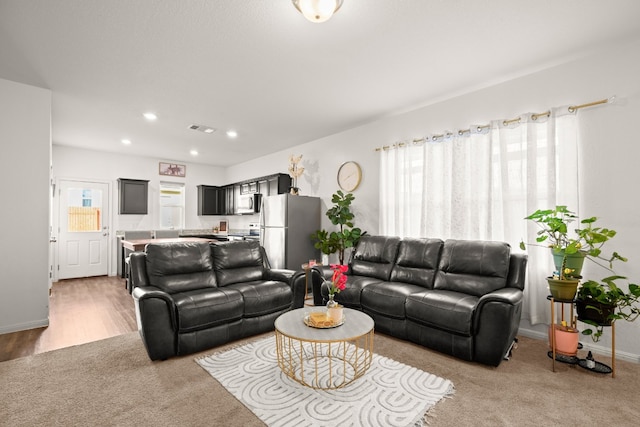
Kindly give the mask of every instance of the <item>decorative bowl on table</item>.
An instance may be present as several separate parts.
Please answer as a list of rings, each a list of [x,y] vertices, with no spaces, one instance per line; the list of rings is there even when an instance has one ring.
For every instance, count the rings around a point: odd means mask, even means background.
[[[305,324],[310,327],[324,329],[337,327],[343,325],[345,320],[344,316],[339,320],[337,321],[332,318],[324,311],[318,311],[309,313],[305,316],[303,320]]]

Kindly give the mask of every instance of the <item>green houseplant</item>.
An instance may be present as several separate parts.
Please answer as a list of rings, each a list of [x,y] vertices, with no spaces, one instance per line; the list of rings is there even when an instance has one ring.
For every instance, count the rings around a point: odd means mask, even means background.
[[[554,209],[538,210],[524,219],[532,221],[539,226],[535,246],[544,246],[550,248],[556,270],[554,274],[547,278],[552,295],[558,299],[573,299],[576,294],[584,261],[587,258],[606,269],[612,271],[613,263],[616,259],[626,263],[627,259],[614,252],[608,257],[603,256],[602,248],[605,243],[617,235],[615,230],[597,226],[598,217],[590,217],[582,220],[579,227],[570,232],[570,224],[578,219],[575,213],[563,205],[558,205]],[[521,241],[520,248],[524,250],[527,246]]]
[[[338,252],[339,264],[344,264],[344,257],[345,249],[354,247],[363,233],[360,228],[354,227],[354,215],[351,211],[351,204],[355,198],[351,193],[344,193],[339,189],[332,197],[331,201],[334,205],[326,211],[326,216],[330,219],[331,223],[338,226],[338,231],[318,230],[311,235],[311,239],[315,241],[314,246],[316,249],[320,249],[322,253],[329,255]]]
[[[602,334],[604,326],[610,326],[615,320],[635,321],[640,315],[640,286],[629,282],[627,292],[615,283],[619,280],[627,280],[624,276],[613,275],[605,278],[600,281],[589,280],[583,283],[578,292],[576,303],[576,309],[579,320],[591,326],[583,330],[582,334],[591,336],[594,342],[598,342]]]
[[[620,255],[614,251],[608,259],[602,255],[602,246],[616,235],[616,231],[611,229],[596,226],[597,217],[586,218],[580,221],[581,227],[573,230],[574,234],[570,236],[569,225],[579,217],[565,206],[560,205],[552,209],[538,210],[525,218],[534,222],[540,229],[537,233],[536,244],[540,246],[547,245],[551,250],[557,270],[559,271],[563,260],[567,261],[565,266],[574,270],[574,275],[580,275],[583,261],[586,257],[610,271],[615,260],[628,261]],[[524,250],[526,245],[522,241],[519,246]],[[603,261],[608,263],[608,267],[602,264]]]

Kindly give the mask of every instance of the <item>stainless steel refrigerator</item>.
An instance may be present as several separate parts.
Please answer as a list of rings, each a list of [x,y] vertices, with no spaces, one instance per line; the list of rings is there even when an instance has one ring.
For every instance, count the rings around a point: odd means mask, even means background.
[[[260,241],[266,252],[272,268],[283,268],[298,270],[311,259],[320,259],[320,251],[314,248],[314,242],[310,239],[311,234],[320,229],[321,213],[321,198],[293,195],[287,193],[262,198],[262,206],[260,212]]]

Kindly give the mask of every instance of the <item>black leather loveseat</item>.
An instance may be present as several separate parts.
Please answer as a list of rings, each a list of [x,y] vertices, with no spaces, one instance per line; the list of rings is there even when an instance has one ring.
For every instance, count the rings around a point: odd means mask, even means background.
[[[206,242],[188,242],[148,244],[144,252],[132,253],[130,257],[130,270],[138,327],[149,357],[154,360],[201,351],[233,340],[273,330],[275,318],[286,311],[304,306],[305,278],[303,272],[270,269],[263,249],[257,241],[238,241],[220,244],[210,244]]]
[[[511,253],[509,244],[500,242],[427,239],[368,236],[362,237],[351,255],[346,289],[336,295],[336,300],[344,306],[364,311],[374,319],[376,331],[411,341],[462,359],[497,366],[510,349],[517,332],[521,315],[523,292],[527,258],[525,254]],[[330,278],[331,271],[325,266],[315,268],[312,274],[315,304],[327,299],[327,290],[323,280]]]

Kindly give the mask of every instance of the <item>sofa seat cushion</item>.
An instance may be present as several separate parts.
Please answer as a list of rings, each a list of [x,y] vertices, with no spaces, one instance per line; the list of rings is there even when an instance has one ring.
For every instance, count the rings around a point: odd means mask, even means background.
[[[372,311],[387,317],[399,319],[405,319],[405,302],[408,295],[423,291],[424,287],[405,283],[393,282],[378,282],[365,287],[362,291],[361,298],[361,304],[364,311]]]
[[[471,336],[473,332],[472,327],[474,310],[477,305],[479,298],[475,296],[453,291],[435,290],[424,290],[420,292],[408,295],[405,308],[407,318],[418,323],[460,335]]]
[[[242,283],[236,283],[225,287],[224,289],[232,289],[238,291],[242,296],[244,303],[244,318],[255,317],[280,311],[291,307],[293,297],[293,293],[290,286],[284,282],[276,281],[254,281]]]
[[[202,289],[179,293],[172,295],[176,306],[177,312],[178,331],[182,333],[195,331],[208,328],[238,320],[242,318],[244,304],[242,294],[236,290],[216,288],[204,288]]]

